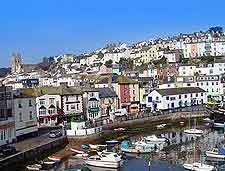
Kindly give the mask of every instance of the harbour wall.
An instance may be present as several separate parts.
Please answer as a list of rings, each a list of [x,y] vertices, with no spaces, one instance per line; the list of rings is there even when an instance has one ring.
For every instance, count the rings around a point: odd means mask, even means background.
[[[12,166],[22,165],[27,162],[31,161],[37,158],[42,156],[47,153],[51,150],[53,151],[53,150],[63,146],[64,145],[68,144],[68,141],[66,136],[64,136],[53,140],[45,144],[42,144],[36,147],[25,150],[26,151],[19,152],[15,154],[0,160],[0,169],[1,171],[6,170]]]
[[[171,113],[155,116],[146,117],[142,118],[137,118],[129,120],[121,120],[121,122],[115,122],[111,124],[103,125],[103,130],[111,130],[115,128],[124,127],[128,127],[132,126],[135,127],[135,125],[138,125],[150,123],[159,123],[166,122],[181,121],[185,119],[192,118],[206,117],[210,115],[208,111],[204,110],[205,111],[199,111],[183,112],[179,112]]]

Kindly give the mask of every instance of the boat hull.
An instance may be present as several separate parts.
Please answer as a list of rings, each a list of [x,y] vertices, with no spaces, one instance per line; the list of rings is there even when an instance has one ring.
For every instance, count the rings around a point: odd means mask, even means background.
[[[225,155],[220,155],[217,153],[209,151],[206,151],[206,156],[210,158],[224,159],[225,159]]]
[[[224,128],[225,127],[224,123],[214,123],[214,127],[217,128]]]
[[[103,161],[90,160],[86,160],[85,163],[88,165],[97,167],[108,168],[118,168],[122,166],[122,161],[115,162],[109,161],[111,162]]]
[[[127,148],[129,149],[121,148],[121,151],[126,153],[130,153],[141,154],[142,152],[142,154],[146,153],[150,153],[154,151],[154,149],[149,149],[145,150],[139,149]]]

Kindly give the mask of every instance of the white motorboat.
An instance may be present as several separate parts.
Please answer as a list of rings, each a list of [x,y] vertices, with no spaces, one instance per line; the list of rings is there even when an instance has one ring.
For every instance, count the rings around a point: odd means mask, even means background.
[[[89,144],[89,145],[91,149],[95,149],[107,147],[107,145],[103,145],[95,144],[97,145],[93,144]]]
[[[42,165],[38,164],[33,164],[35,165],[30,165],[26,166],[27,169],[31,171],[38,171],[42,169]]]
[[[99,167],[110,168],[118,168],[122,166],[123,161],[121,157],[121,156],[116,153],[110,152],[106,153],[102,153],[101,155],[97,155],[91,156],[85,160],[85,163],[88,165]]]
[[[225,159],[225,149],[224,148],[220,148],[220,149],[215,148],[211,151],[206,151],[206,156],[210,158]]]
[[[167,139],[162,137],[160,138],[159,139],[156,135],[152,135],[150,136],[144,137],[145,141],[148,143],[164,143],[168,140]]]
[[[200,135],[204,133],[202,130],[193,128],[194,129],[188,129],[184,130],[184,133],[189,134],[196,135]]]
[[[196,163],[188,164],[183,164],[183,167],[188,170],[195,171],[212,171],[217,169],[214,167],[214,166],[201,163],[197,162]]]
[[[129,153],[138,153],[136,154],[145,153],[149,153],[154,151],[158,149],[156,148],[158,148],[156,144],[151,143],[147,143],[144,141],[138,141],[133,144],[130,144],[129,141],[125,140],[123,141],[122,142],[120,148],[122,152]]]

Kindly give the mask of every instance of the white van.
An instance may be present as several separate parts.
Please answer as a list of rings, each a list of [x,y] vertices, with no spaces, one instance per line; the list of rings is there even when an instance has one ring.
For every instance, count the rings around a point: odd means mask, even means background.
[[[126,109],[124,108],[120,109],[117,109],[114,113],[115,116],[126,116],[128,114]]]

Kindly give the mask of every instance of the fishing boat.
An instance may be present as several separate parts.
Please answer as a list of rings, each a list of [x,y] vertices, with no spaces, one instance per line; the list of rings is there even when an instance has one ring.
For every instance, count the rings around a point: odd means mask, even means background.
[[[183,167],[188,170],[195,171],[213,171],[217,169],[213,166],[197,162],[196,163],[190,164],[183,164]]]
[[[132,145],[129,141],[125,140],[123,141],[122,142],[120,148],[122,152],[129,153],[135,153],[139,154],[142,153],[149,153],[155,151],[157,147],[157,145],[152,143],[147,143],[144,141],[139,141],[133,144]]]
[[[98,144],[94,145],[95,144],[89,144],[89,147],[92,149],[104,148],[108,146],[106,145],[102,145]]]
[[[215,148],[214,147],[212,151],[206,151],[206,156],[210,158],[225,159],[225,148],[219,148],[221,149]]]
[[[77,148],[70,148],[71,151],[76,153],[81,154],[85,153],[86,152]]]
[[[114,145],[119,143],[119,141],[117,140],[109,140],[105,142],[107,143],[105,144]]]
[[[42,165],[38,164],[33,164],[35,165],[30,165],[26,166],[27,170],[32,171],[38,171],[42,169]]]
[[[160,143],[164,143],[168,140],[167,139],[162,137],[158,138],[156,135],[152,135],[150,136],[144,137],[145,141],[148,143],[156,143],[156,144]]]
[[[63,157],[55,156],[49,156],[48,159],[53,161],[60,162],[62,158]]]
[[[96,155],[88,157],[85,161],[86,164],[92,166],[107,168],[118,168],[122,166],[123,162],[123,161],[120,155],[116,154],[118,153],[108,152],[110,153],[104,153],[100,155]]]

